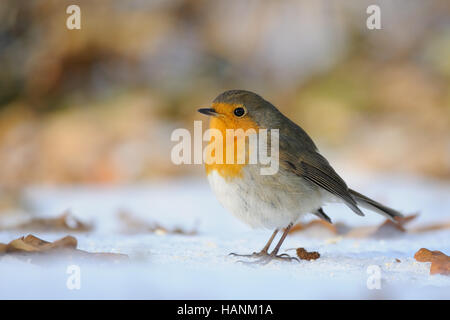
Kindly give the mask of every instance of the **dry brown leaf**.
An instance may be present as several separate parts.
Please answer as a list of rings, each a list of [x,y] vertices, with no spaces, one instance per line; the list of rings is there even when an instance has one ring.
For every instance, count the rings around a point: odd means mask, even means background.
[[[298,257],[303,260],[309,260],[307,261],[314,260],[320,258],[320,254],[319,253],[315,251],[309,252],[306,249],[302,248],[297,248],[296,251]]]
[[[394,221],[387,219],[381,224],[377,226],[367,226],[351,228],[346,225],[341,223],[331,224],[322,220],[314,220],[305,224],[300,223],[293,226],[289,233],[294,233],[308,231],[313,232],[323,231],[330,232],[334,235],[340,235],[351,238],[367,238],[371,237],[380,239],[389,238],[400,236],[406,233],[416,233],[433,231],[445,229],[450,229],[450,222],[446,223],[442,223],[421,227],[417,227],[413,229],[405,228],[406,225],[418,217],[418,214],[414,214],[403,217],[397,217]]]
[[[67,236],[53,242],[49,242],[41,239],[33,235],[26,235],[28,236],[16,239],[7,244],[0,243],[0,256],[8,254],[13,255],[19,255],[28,257],[32,257],[36,255],[53,256],[59,256],[73,258],[105,258],[119,260],[126,259],[128,255],[112,253],[92,253],[77,249],[77,239],[71,236]]]
[[[122,225],[125,233],[149,233],[170,234],[193,235],[197,234],[197,230],[187,231],[177,227],[172,229],[169,229],[160,225],[156,223],[151,224],[144,220],[140,219],[125,211],[121,211],[119,214],[119,218],[123,223]]]
[[[29,221],[23,223],[15,226],[9,227],[3,229],[14,230],[44,231],[63,231],[82,232],[86,232],[92,230],[92,226],[84,223],[79,220],[72,215],[69,211],[67,211],[55,218],[34,218]]]
[[[1,243],[0,244],[0,253],[1,255],[4,251],[5,253],[8,247],[8,245]]]
[[[338,231],[336,226],[330,223],[323,220],[313,220],[306,224],[299,223],[293,226],[289,232],[290,234],[298,232],[302,232],[306,230],[316,228],[325,230],[329,231],[333,234],[338,234]]]
[[[399,218],[395,218],[396,222],[386,219],[381,225],[377,226],[368,226],[360,227],[352,229],[345,234],[346,237],[357,238],[364,238],[368,237],[379,238],[390,238],[398,236],[403,234],[407,232],[404,226],[405,225],[416,218],[419,215],[415,214]]]
[[[422,248],[416,252],[414,256],[415,259],[420,262],[431,262],[430,274],[437,274],[450,275],[450,257],[443,253],[439,251],[432,251]]]
[[[402,226],[402,227],[418,217],[418,214],[414,214],[410,215],[402,217],[396,217],[394,218],[398,225]],[[391,221],[392,222],[391,220],[387,220],[387,221]]]
[[[371,236],[375,238],[388,238],[395,237],[401,234],[406,233],[405,225],[418,217],[417,213],[416,214],[403,217],[396,217],[395,222],[387,219],[384,223],[380,225],[377,229]]]
[[[353,228],[341,223],[332,224],[322,220],[314,220],[306,224],[298,223],[291,228],[290,233],[309,231],[325,231],[329,232],[333,235],[341,235],[353,238],[363,238],[367,237],[384,238],[394,237],[406,232],[404,225],[408,223],[417,217],[417,214],[399,218],[396,218],[396,223],[388,219],[378,226],[368,226]]]
[[[386,221],[376,228],[375,230],[370,236],[374,238],[390,238],[398,236],[404,233],[406,233],[406,229],[401,225],[394,222],[390,220],[386,220]]]
[[[77,245],[77,240],[71,236],[67,236],[54,242],[48,242],[36,237],[32,235],[29,235],[12,241],[7,245],[6,252],[15,252],[19,251],[32,252],[42,252],[49,251],[53,249],[70,248],[76,249]]]
[[[354,238],[366,238],[370,237],[375,233],[378,228],[378,226],[364,226],[362,227],[357,227],[350,230],[345,234],[345,237]]]
[[[446,222],[442,223],[438,223],[420,227],[413,228],[415,229],[407,230],[413,233],[420,233],[434,231],[442,230],[446,229],[450,229],[450,222]]]

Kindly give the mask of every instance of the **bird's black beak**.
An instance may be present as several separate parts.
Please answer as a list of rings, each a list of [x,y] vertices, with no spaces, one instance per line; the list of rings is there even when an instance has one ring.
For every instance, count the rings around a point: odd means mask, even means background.
[[[198,109],[198,113],[199,112],[206,115],[211,116],[216,116],[219,114],[214,110],[216,109],[210,108],[200,108],[202,109]]]

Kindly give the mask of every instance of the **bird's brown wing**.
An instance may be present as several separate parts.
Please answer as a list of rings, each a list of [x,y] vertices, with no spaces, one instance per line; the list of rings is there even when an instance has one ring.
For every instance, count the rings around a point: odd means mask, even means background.
[[[357,206],[355,199],[351,195],[347,186],[343,179],[339,176],[324,157],[317,152],[309,150],[307,152],[303,152],[291,147],[286,147],[286,144],[280,143],[280,166],[289,171],[293,172],[298,176],[320,187],[343,200],[347,206],[360,216],[365,216]],[[296,152],[292,152],[292,150],[297,150]]]

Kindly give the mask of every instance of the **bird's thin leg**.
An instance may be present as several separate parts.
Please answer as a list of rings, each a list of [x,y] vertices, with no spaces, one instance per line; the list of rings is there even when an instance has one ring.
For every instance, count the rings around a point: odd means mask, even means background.
[[[270,254],[268,252],[268,251],[273,241],[279,230],[277,229],[276,229],[264,247],[260,252],[255,252],[252,254],[241,254],[231,253],[229,254],[233,256],[248,257],[259,257]]]
[[[288,234],[293,225],[293,223],[290,223],[284,231],[283,234],[280,239],[276,246],[270,254],[272,256],[276,256],[281,246]]]
[[[264,255],[259,259],[255,261],[251,262],[247,262],[244,264],[266,264],[273,260],[290,261],[294,260],[299,261],[296,257],[292,257],[286,254],[277,255],[279,251],[281,246],[288,234],[293,225],[291,222],[284,231],[282,236],[277,244],[271,253],[269,254]]]
[[[264,247],[260,252],[259,254],[264,254],[262,253],[268,254],[268,251],[273,241],[279,230],[277,229],[275,229],[275,230],[270,238]]]

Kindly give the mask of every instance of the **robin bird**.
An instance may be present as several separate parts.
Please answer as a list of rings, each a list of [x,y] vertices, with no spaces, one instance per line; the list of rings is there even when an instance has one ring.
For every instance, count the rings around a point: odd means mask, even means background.
[[[320,154],[317,147],[305,131],[285,116],[272,104],[253,92],[242,90],[230,90],[219,95],[212,103],[211,108],[204,108],[197,110],[201,113],[210,116],[210,129],[218,129],[225,138],[227,129],[257,130],[262,129],[279,129],[279,169],[274,175],[261,175],[259,168],[262,164],[249,164],[247,160],[242,163],[206,162],[206,172],[209,183],[220,203],[235,216],[251,226],[275,230],[262,251],[247,255],[231,254],[237,256],[260,258],[256,261],[266,263],[274,259],[290,261],[296,259],[286,254],[278,254],[281,246],[293,225],[305,214],[311,213],[326,221],[332,223],[329,217],[321,207],[330,202],[342,202],[358,215],[364,216],[359,206],[378,213],[392,220],[403,215],[398,212],[349,188],[345,182],[331,166],[325,157]],[[269,249],[277,233],[284,228],[284,232],[274,249],[269,253]],[[225,139],[222,148],[233,148],[238,152],[235,144],[231,146]]]

